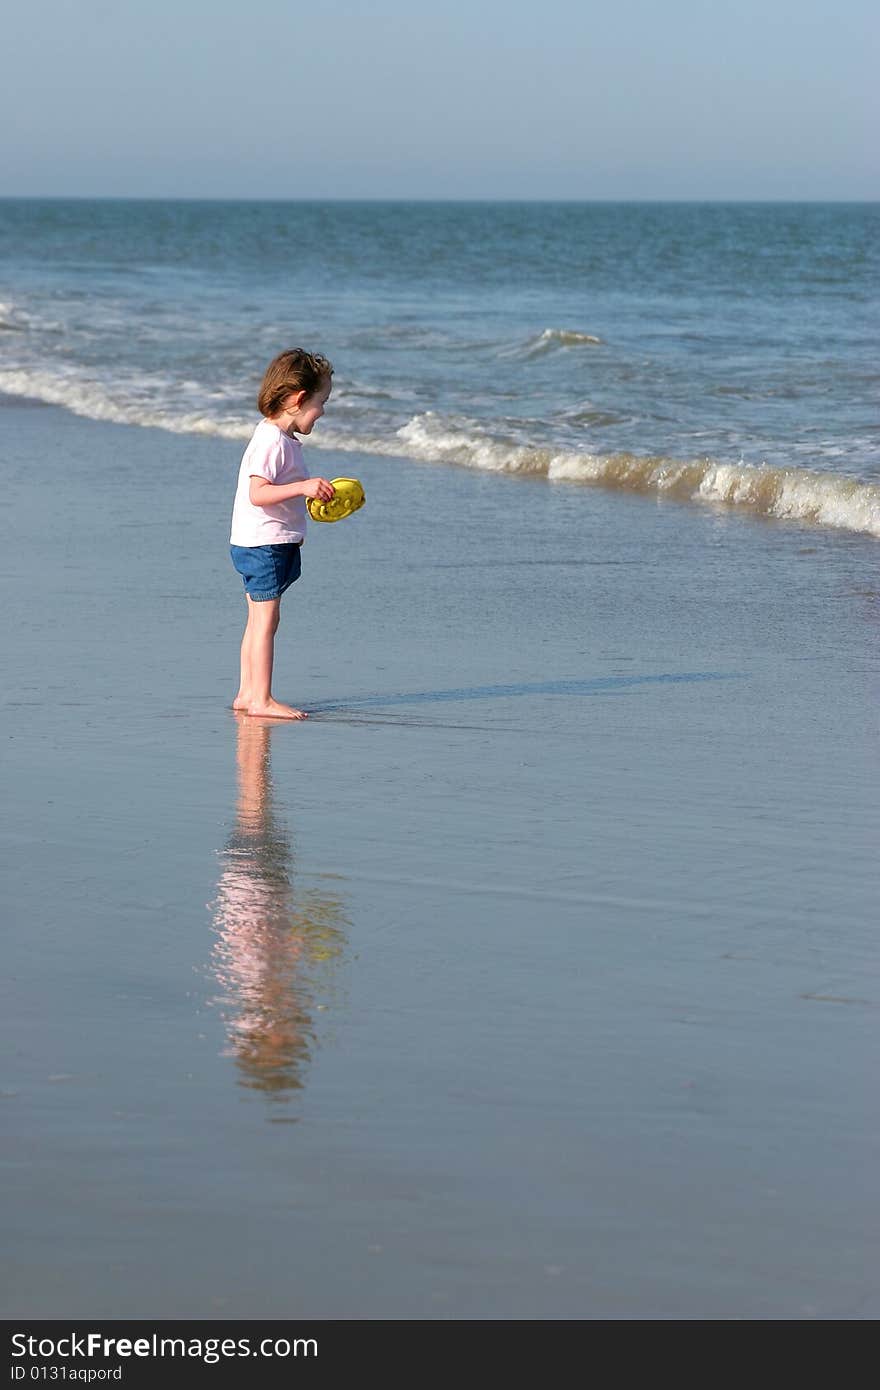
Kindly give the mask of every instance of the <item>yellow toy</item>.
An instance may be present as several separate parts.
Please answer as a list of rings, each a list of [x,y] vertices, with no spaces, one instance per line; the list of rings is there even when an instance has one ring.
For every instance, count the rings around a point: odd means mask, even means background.
[[[337,478],[330,480],[334,490],[334,495],[331,500],[324,502],[316,498],[308,498],[306,503],[309,514],[314,521],[325,522],[335,522],[349,516],[365,504],[365,494],[361,484],[357,479],[347,478]]]

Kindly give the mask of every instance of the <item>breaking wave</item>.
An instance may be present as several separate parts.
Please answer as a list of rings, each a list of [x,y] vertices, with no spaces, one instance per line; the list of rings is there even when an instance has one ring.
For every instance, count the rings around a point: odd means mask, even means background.
[[[482,471],[543,477],[552,482],[566,482],[739,508],[765,516],[880,537],[880,486],[853,477],[804,468],[722,462],[708,458],[686,460],[660,455],[594,453],[552,446],[539,447],[503,437],[478,421],[427,413],[416,415],[394,432],[349,433],[323,425],[309,441],[309,448],[371,454],[462,466]],[[254,415],[237,411],[228,400],[218,401],[216,411],[186,409],[183,399],[174,405],[122,402],[95,380],[30,371],[0,371],[0,392],[54,404],[91,419],[156,428],[178,434],[199,434],[228,439],[247,439],[254,426]]]
[[[254,422],[236,415],[169,407],[138,401],[136,384],[126,393],[123,383],[118,389],[125,399],[124,405],[112,390],[106,389],[99,381],[90,379],[86,373],[65,375],[31,370],[0,370],[0,391],[12,396],[27,397],[62,407],[73,414],[98,421],[160,429],[173,433],[188,434],[205,434],[223,438],[249,438]]]
[[[721,462],[709,459],[681,460],[664,456],[645,456],[629,453],[603,454],[529,446],[500,440],[469,421],[466,428],[457,428],[430,413],[416,417],[396,433],[401,445],[396,451],[424,461],[453,463],[481,470],[546,477],[550,481],[564,481],[692,501],[743,508],[764,516],[880,536],[880,486],[846,476],[803,469]]]
[[[514,356],[530,358],[547,354],[556,351],[583,346],[598,346],[603,341],[597,336],[578,331],[555,328],[546,328],[542,332],[515,346],[502,352],[501,356]]]
[[[26,332],[33,323],[37,322],[34,317],[16,305],[8,301],[0,301],[0,332]],[[59,325],[48,323],[39,325],[50,330],[56,330]]]

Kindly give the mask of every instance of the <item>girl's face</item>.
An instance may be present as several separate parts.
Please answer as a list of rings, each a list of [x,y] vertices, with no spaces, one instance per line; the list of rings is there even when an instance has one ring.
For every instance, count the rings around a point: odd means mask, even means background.
[[[311,396],[301,392],[291,394],[284,403],[283,413],[289,420],[288,428],[299,434],[308,435],[317,421],[323,416],[324,408],[331,393],[332,383],[328,381]]]

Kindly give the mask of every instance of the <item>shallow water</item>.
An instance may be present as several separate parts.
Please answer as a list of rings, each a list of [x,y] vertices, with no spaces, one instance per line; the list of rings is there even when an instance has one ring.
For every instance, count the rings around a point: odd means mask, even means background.
[[[2,457],[12,527],[0,568],[6,591],[4,649],[16,656],[5,702],[8,797],[2,825],[7,911],[6,1068],[0,1088],[6,1125],[7,1315],[136,1317],[867,1318],[878,1315],[874,1075],[880,1001],[876,929],[878,603],[872,540],[651,499],[360,456],[321,454],[322,470],[363,477],[368,506],[348,523],[310,530],[302,580],[285,600],[275,689],[312,712],[306,725],[269,725],[230,713],[243,602],[223,545],[238,445],[76,419],[49,407],[5,406]]]

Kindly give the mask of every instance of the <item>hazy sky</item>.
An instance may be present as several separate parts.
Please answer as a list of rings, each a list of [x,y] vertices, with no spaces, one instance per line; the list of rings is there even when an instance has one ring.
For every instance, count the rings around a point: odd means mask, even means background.
[[[875,0],[651,0],[433,0],[159,0],[8,0],[2,27],[4,57],[0,109],[0,195],[423,198],[879,198],[880,4]]]

